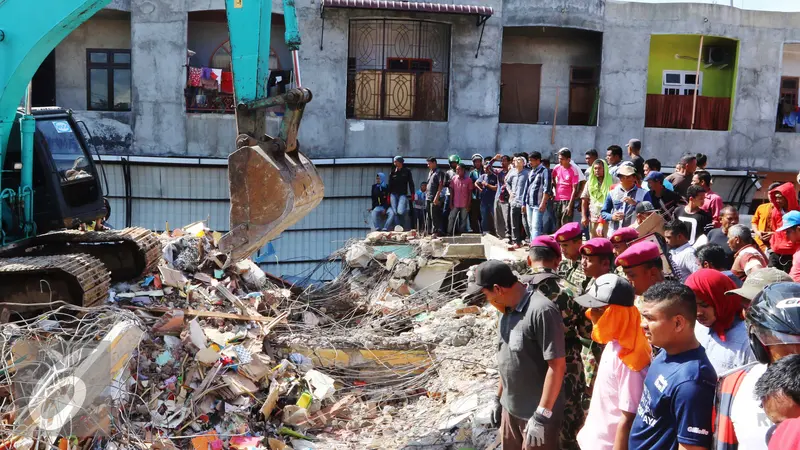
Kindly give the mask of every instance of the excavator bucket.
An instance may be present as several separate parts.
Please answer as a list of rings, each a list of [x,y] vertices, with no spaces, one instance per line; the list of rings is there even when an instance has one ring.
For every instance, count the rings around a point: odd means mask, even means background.
[[[249,256],[275,238],[283,231],[300,220],[319,204],[323,196],[324,191],[322,179],[310,160],[297,151],[289,153],[271,153],[270,144],[257,144],[255,145],[244,145],[228,157],[231,208],[230,213],[230,231],[219,242],[220,250],[228,254],[235,261]]]
[[[230,231],[223,236],[218,247],[234,261],[248,257],[306,215],[321,202],[324,192],[323,182],[312,162],[298,150],[297,133],[305,106],[312,98],[311,92],[301,87],[298,52],[300,41],[294,0],[283,0],[286,45],[293,53],[293,77],[296,87],[280,95],[269,97],[266,87],[269,73],[270,26],[272,18],[272,0],[226,0],[226,11],[228,20],[234,88],[237,104],[236,113],[237,133],[236,150],[228,157],[231,210],[230,215]],[[266,135],[266,107],[285,106],[279,134],[275,137]]]

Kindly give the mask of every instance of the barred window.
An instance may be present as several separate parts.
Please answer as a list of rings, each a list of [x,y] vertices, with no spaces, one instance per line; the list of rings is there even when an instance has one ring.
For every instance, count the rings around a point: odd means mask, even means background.
[[[450,25],[417,20],[363,19],[350,20],[347,84],[347,117],[359,119],[446,121],[448,108],[450,49]]]

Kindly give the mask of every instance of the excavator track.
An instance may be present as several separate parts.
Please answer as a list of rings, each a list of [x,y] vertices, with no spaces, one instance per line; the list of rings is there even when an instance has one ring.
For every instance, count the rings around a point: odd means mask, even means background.
[[[101,261],[89,255],[83,254],[71,254],[67,255],[57,255],[8,258],[0,259],[0,306],[19,312],[24,312],[49,309],[49,304],[60,301],[86,307],[102,304],[107,298],[110,285],[110,274]]]
[[[0,258],[37,257],[52,255],[66,255],[83,254],[91,256],[100,261],[111,274],[111,281],[122,281],[136,278],[153,270],[160,259],[161,253],[160,241],[154,233],[143,228],[133,227],[120,230],[83,232],[76,230],[62,230],[46,233],[27,240],[16,243],[0,250]]]

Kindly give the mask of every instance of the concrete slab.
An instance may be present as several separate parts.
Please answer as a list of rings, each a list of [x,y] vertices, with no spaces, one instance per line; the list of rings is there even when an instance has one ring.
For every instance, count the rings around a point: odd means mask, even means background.
[[[527,249],[522,249],[512,250],[510,245],[506,243],[502,240],[492,235],[486,235],[482,237],[482,242],[484,249],[484,257],[488,260],[515,261],[525,261],[527,258]]]
[[[484,245],[479,242],[478,243],[462,244],[450,244],[446,246],[443,256],[444,258],[459,259],[484,259],[485,257]]]
[[[482,236],[479,234],[463,234],[459,236],[446,236],[441,238],[442,241],[447,244],[480,244],[482,241]]]

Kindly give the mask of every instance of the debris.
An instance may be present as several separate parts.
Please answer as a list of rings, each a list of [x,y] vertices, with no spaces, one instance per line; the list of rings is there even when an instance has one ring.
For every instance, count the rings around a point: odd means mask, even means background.
[[[286,444],[282,441],[273,438],[269,438],[268,443],[270,450],[284,450],[288,448]]]
[[[230,440],[229,444],[231,449],[238,450],[252,450],[261,449],[261,442],[262,438],[258,437],[233,436]]]
[[[312,390],[313,397],[318,400],[324,400],[331,396],[335,392],[334,381],[332,378],[316,370],[312,369],[306,372],[304,378],[309,384]]]
[[[366,268],[371,260],[371,253],[364,244],[357,243],[347,250],[345,257],[345,261],[350,267],[357,268]]]
[[[167,310],[165,314],[153,325],[152,330],[156,335],[161,334],[179,334],[184,328],[184,312],[180,310]]]
[[[210,366],[217,362],[220,357],[220,353],[211,348],[205,348],[196,353],[195,358],[200,363]]]
[[[172,269],[163,265],[158,268],[161,275],[161,279],[163,284],[167,286],[177,287],[181,289],[185,287],[189,280],[178,270]]]
[[[460,308],[456,310],[456,316],[473,315],[477,315],[481,313],[481,309],[477,306],[472,305],[474,306],[463,307],[465,308]]]
[[[209,433],[202,436],[195,437],[190,440],[195,450],[221,450],[223,447],[223,442],[218,436],[216,432],[213,431]]]
[[[276,319],[274,318],[262,316],[234,314],[214,311],[202,311],[190,309],[185,309],[183,310],[176,310],[182,312],[185,316],[190,317],[215,318],[222,319],[226,319],[244,321],[270,322]],[[172,309],[161,307],[141,307],[125,306],[125,308],[133,310],[141,310],[153,313],[165,313],[173,310]]]
[[[173,357],[170,351],[167,350],[158,355],[155,361],[158,365],[163,367],[164,366],[172,361],[173,361]]]

